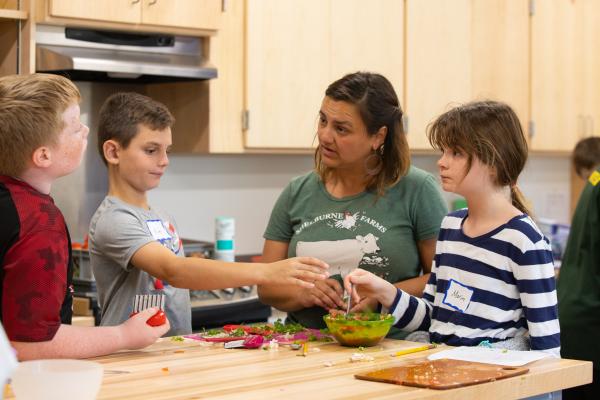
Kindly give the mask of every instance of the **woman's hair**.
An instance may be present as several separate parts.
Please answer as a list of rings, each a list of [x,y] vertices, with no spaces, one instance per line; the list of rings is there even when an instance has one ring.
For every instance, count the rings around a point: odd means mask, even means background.
[[[367,190],[376,191],[377,195],[381,196],[387,188],[394,184],[407,173],[410,166],[410,156],[406,137],[403,130],[402,121],[403,113],[397,96],[390,82],[381,74],[366,72],[357,72],[346,75],[328,86],[325,95],[335,101],[343,101],[355,105],[357,108],[370,136],[374,135],[383,127],[387,127],[387,134],[382,147],[375,152],[380,155],[381,161],[367,183]],[[315,169],[324,182],[333,171],[322,163],[319,146],[315,152]]]
[[[572,157],[573,163],[576,173],[583,178],[587,178],[588,177],[582,176],[583,170],[590,170],[600,165],[600,137],[589,137],[579,141],[576,145]]]
[[[477,157],[482,163],[492,168],[494,175],[495,184],[502,187],[510,186],[512,204],[524,213],[529,214],[524,197],[517,186],[517,180],[526,163],[528,152],[527,142],[518,118],[514,111],[506,104],[494,101],[478,101],[465,104],[452,109],[438,117],[428,128],[427,133],[429,141],[433,147],[440,150],[449,149],[461,151],[467,155],[467,174],[471,167],[473,156]]]

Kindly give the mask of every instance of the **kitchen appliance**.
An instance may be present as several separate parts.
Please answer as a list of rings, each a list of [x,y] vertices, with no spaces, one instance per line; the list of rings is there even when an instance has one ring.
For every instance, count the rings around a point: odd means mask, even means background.
[[[203,80],[217,77],[217,70],[208,62],[203,52],[203,42],[202,38],[170,35],[122,32],[44,25],[38,25],[36,29],[36,71],[63,74],[73,80],[92,81],[120,81],[142,83],[179,81],[184,80]]]

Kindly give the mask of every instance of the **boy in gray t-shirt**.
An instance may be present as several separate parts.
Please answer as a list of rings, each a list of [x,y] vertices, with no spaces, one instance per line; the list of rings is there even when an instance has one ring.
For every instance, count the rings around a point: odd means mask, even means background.
[[[188,289],[213,289],[258,284],[293,284],[309,288],[314,286],[313,281],[327,278],[326,263],[311,257],[298,257],[268,264],[237,263],[234,269],[228,262],[185,257],[174,221],[171,217],[149,205],[146,192],[158,186],[169,163],[167,154],[172,144],[171,129],[174,119],[164,105],[138,93],[118,93],[109,97],[101,108],[98,132],[98,151],[108,169],[109,193],[92,218],[90,229],[90,249],[91,263],[97,282],[103,325],[114,325],[126,320],[132,311],[133,299],[136,294],[162,293],[166,295],[165,310],[172,327],[168,334],[183,334],[191,332],[191,316]]]

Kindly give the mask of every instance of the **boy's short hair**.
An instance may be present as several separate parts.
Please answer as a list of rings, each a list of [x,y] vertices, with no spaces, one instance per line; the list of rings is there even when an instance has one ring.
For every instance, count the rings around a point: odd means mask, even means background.
[[[117,141],[123,148],[127,148],[133,138],[137,135],[139,125],[142,124],[153,130],[162,130],[172,127],[175,121],[173,116],[165,105],[146,96],[133,92],[119,92],[108,97],[102,106],[100,111],[98,133],[98,150],[101,158],[106,165],[107,161],[104,155],[103,146],[106,141],[113,140]]]
[[[80,93],[77,87],[67,78],[57,75],[36,73],[29,75],[11,75],[0,78],[0,175],[18,176],[26,170],[32,155],[35,150],[42,146],[52,146],[57,144],[58,135],[64,127],[62,115],[69,106],[80,103]]]
[[[572,155],[573,163],[576,173],[580,176],[582,176],[583,170],[590,170],[600,165],[600,137],[589,137],[579,141],[576,145]]]

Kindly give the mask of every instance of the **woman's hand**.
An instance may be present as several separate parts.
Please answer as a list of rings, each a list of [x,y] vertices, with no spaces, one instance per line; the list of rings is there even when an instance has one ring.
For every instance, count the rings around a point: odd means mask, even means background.
[[[311,289],[315,287],[315,283],[322,281],[328,277],[327,269],[330,267],[324,262],[312,257],[296,257],[268,264],[264,264],[261,270],[262,276],[258,284],[265,284],[286,285],[293,284],[303,287],[307,289]]]
[[[343,290],[341,285],[336,279],[328,279],[316,282],[313,288],[303,290],[300,294],[299,300],[304,309],[315,306],[321,307],[327,310],[332,309],[342,309],[345,307],[345,303],[342,298],[343,296]]]
[[[349,293],[352,290],[353,301],[359,304],[363,298],[371,298],[375,299],[385,307],[390,307],[394,300],[397,292],[397,290],[395,286],[381,278],[365,270],[358,268],[347,275],[344,279],[344,286]]]
[[[137,313],[119,326],[123,340],[127,349],[137,349],[145,347],[154,343],[159,338],[169,331],[170,327],[170,324],[168,320],[162,325],[154,327],[147,324],[147,321],[157,313],[158,309],[154,307],[143,310]]]

